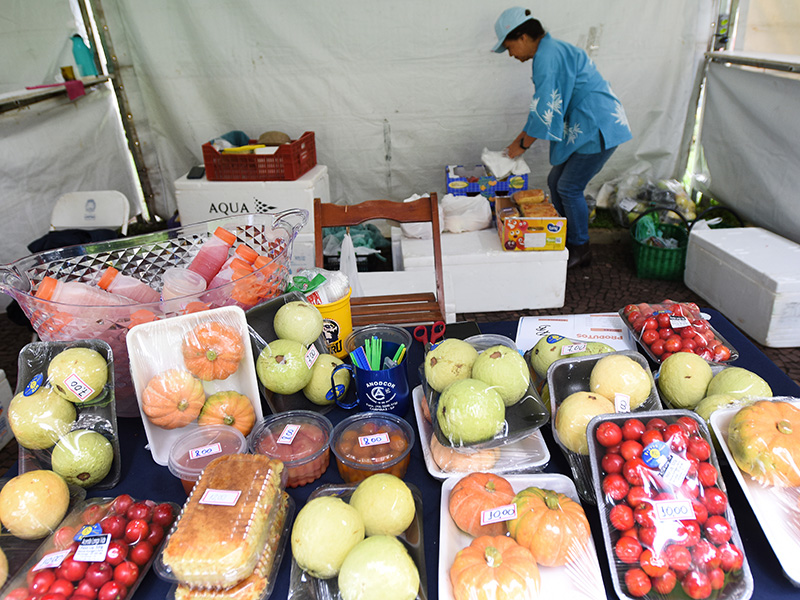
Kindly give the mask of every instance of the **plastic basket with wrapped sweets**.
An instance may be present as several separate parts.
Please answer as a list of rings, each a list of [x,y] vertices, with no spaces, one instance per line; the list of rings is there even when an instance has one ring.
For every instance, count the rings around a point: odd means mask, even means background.
[[[476,450],[494,448],[516,442],[529,436],[547,422],[548,414],[532,384],[527,364],[511,339],[501,335],[478,335],[462,340],[450,338],[428,349],[420,373],[434,434],[443,447]]]
[[[68,341],[97,338],[105,341],[111,346],[115,360],[117,412],[119,416],[135,416],[138,412],[129,372],[125,339],[129,329],[140,323],[229,304],[254,305],[282,293],[288,281],[293,240],[308,220],[308,211],[293,209],[274,214],[240,215],[134,237],[41,252],[0,267],[0,290],[17,300],[42,341]],[[233,245],[246,244],[263,257],[264,264],[251,273],[217,287],[212,295],[196,297],[189,295],[147,304],[132,301],[114,305],[90,306],[46,300],[35,295],[45,277],[65,283],[77,282],[94,287],[109,266],[114,266],[120,273],[134,277],[157,291],[161,290],[162,276],[167,269],[188,265],[219,226],[227,230],[235,237]]]
[[[600,415],[592,419],[587,427],[593,482],[613,584],[620,598],[682,598],[731,600],[749,598],[753,591],[753,581],[707,427],[697,414],[683,410],[665,410],[639,415]],[[620,440],[622,445],[618,454],[615,447]]]
[[[579,493],[584,501],[595,503],[589,461],[589,447],[586,434],[586,426],[591,418],[599,414],[608,413],[642,412],[661,409],[661,402],[646,357],[629,350],[603,354],[561,359],[553,363],[547,373],[552,415],[553,437],[568,460]]]

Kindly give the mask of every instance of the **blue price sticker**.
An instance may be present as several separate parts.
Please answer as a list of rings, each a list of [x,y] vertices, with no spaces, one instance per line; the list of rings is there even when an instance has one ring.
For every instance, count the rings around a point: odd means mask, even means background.
[[[671,452],[669,445],[662,441],[654,441],[646,446],[643,450],[641,458],[648,467],[658,469],[666,462]]]
[[[35,375],[31,380],[26,386],[23,392],[23,396],[29,396],[33,394],[43,385],[44,381],[44,374],[40,373]]]

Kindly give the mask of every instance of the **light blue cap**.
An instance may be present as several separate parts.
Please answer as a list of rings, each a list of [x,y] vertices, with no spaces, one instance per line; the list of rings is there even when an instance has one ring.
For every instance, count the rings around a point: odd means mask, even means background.
[[[495,24],[495,29],[498,40],[497,44],[494,46],[493,51],[499,53],[505,52],[506,48],[502,45],[508,34],[526,21],[534,19],[533,15],[526,15],[526,8],[514,7],[504,11],[497,20]]]

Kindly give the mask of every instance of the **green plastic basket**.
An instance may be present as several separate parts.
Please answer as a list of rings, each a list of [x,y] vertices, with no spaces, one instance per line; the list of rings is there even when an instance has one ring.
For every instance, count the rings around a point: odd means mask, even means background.
[[[669,209],[652,209],[639,216],[631,225],[630,231],[637,277],[643,279],[682,280],[685,268],[689,232],[690,226],[679,213],[673,211],[681,217],[682,225],[664,224],[659,224],[658,227],[664,238],[671,238],[677,240],[679,248],[665,248],[648,245],[635,238],[636,222],[645,215],[660,210],[671,210]]]

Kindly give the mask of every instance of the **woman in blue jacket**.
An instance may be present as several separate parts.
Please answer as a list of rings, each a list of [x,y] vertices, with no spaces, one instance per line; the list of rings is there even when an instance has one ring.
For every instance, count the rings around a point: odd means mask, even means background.
[[[550,170],[548,184],[552,201],[559,213],[567,219],[567,246],[569,250],[568,268],[591,264],[588,229],[588,208],[584,194],[585,186],[599,172],[618,146],[632,137],[624,108],[584,50],[550,36],[527,9],[516,7],[502,12],[495,25],[498,41],[493,50],[499,53],[507,51],[511,57],[524,62],[531,60],[534,92],[527,121],[522,131],[506,150],[509,157],[515,158],[527,150],[536,139],[550,140]]]

